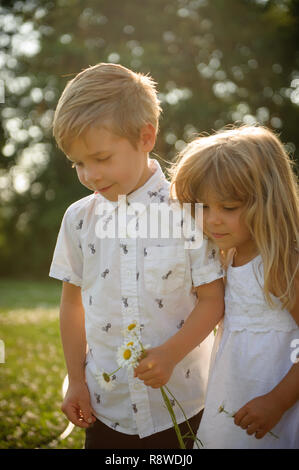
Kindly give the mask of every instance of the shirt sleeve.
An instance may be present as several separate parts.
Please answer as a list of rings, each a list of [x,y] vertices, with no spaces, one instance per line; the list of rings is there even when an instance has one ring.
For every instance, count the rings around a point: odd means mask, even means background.
[[[82,283],[83,258],[79,235],[80,230],[76,229],[75,223],[72,222],[71,212],[68,208],[62,220],[56,244],[50,269],[49,276],[81,287]]]
[[[193,249],[189,249],[192,280],[195,287],[208,283],[220,278],[224,277],[224,271],[221,265],[219,254],[219,250],[217,246],[206,238],[204,238],[202,244],[200,248]]]

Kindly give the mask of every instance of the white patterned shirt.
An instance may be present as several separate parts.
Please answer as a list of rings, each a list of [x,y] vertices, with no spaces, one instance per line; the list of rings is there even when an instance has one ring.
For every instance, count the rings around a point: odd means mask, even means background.
[[[137,434],[142,438],[171,427],[173,423],[163,401],[160,390],[145,386],[143,382],[133,376],[133,370],[122,368],[115,375],[115,388],[110,392],[100,388],[95,376],[101,369],[109,373],[117,369],[116,350],[125,342],[121,331],[136,320],[142,327],[140,336],[143,345],[157,346],[163,343],[180,329],[198,301],[192,288],[224,277],[217,255],[217,248],[204,238],[201,248],[186,249],[183,238],[118,237],[112,238],[98,238],[99,228],[109,231],[109,225],[114,224],[119,209],[118,202],[111,202],[98,193],[94,193],[72,204],[66,211],[62,221],[50,270],[50,276],[81,287],[82,300],[85,312],[85,327],[88,350],[86,360],[85,375],[90,394],[91,404],[98,419],[110,427],[125,434]],[[211,349],[214,337],[212,332],[208,338],[186,356],[177,364],[167,385],[184,410],[188,419],[203,409],[206,390]],[[137,203],[143,204],[147,214],[151,203],[169,203],[169,184],[156,160],[150,159],[149,163],[154,172],[144,185],[125,198],[127,208]],[[186,420],[178,406],[173,403],[178,424]],[[106,212],[98,210],[105,207]]]

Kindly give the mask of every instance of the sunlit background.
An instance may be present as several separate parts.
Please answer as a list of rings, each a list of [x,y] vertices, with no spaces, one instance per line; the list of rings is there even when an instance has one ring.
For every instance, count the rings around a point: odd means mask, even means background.
[[[21,447],[83,447],[83,432],[77,429],[66,439],[58,439],[68,424],[60,411],[62,383],[66,373],[59,336],[58,309],[60,290],[60,282],[46,279],[62,215],[69,204],[90,193],[78,183],[74,172],[52,138],[51,124],[56,103],[68,80],[87,66],[102,62],[118,63],[144,73],[150,73],[157,83],[163,111],[158,138],[154,153],[169,161],[197,134],[214,130],[234,122],[250,124],[259,122],[277,131],[294,160],[298,160],[299,138],[299,0],[293,0],[66,0],[48,1],[32,0],[26,1],[2,1],[0,8],[0,111],[1,115],[0,144],[0,337],[5,345],[5,362],[0,363],[0,447],[8,448]]]

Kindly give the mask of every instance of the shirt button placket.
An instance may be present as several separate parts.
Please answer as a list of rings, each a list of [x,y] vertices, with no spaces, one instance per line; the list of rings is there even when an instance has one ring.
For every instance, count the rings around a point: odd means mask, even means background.
[[[129,238],[120,240],[121,247],[126,247],[120,250],[121,284],[121,296],[127,299],[127,304],[123,302],[121,306],[123,327],[125,328],[134,321],[140,322],[138,300],[138,286],[136,277],[137,261],[137,247],[138,239]],[[147,433],[151,427],[154,432],[147,391],[145,385],[139,382],[138,387],[136,387],[137,383],[137,379],[133,377],[133,372],[128,369],[128,380],[132,403],[136,404],[138,411],[134,416],[140,437]]]

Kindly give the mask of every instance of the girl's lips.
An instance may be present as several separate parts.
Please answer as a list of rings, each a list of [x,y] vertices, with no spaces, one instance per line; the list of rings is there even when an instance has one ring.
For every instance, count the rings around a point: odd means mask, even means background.
[[[226,233],[224,234],[215,233],[211,233],[211,235],[215,238],[221,238],[229,234]]]

